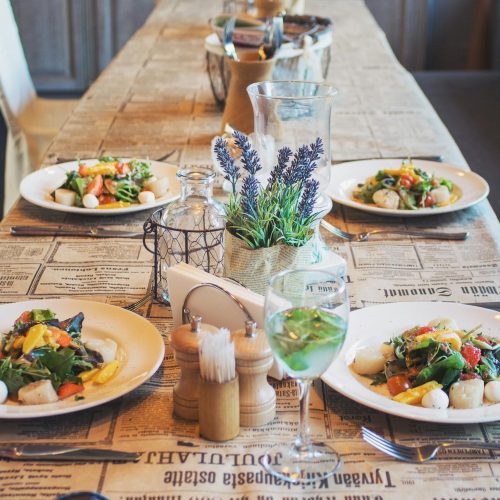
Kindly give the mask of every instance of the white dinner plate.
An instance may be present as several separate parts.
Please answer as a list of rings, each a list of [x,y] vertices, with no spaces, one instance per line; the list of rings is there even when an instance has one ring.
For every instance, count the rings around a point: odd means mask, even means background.
[[[91,408],[115,399],[131,391],[149,379],[156,371],[161,364],[164,357],[164,342],[159,332],[149,321],[138,315],[122,308],[98,302],[68,299],[47,299],[0,305],[0,333],[8,332],[17,318],[23,311],[36,308],[52,310],[58,319],[62,320],[83,312],[85,316],[82,329],[82,340],[111,338],[118,344],[118,357],[120,364],[118,371],[107,383],[101,385],[93,384],[89,385],[82,394],[85,399],[76,400],[72,397],[54,403],[37,405],[24,405],[12,402],[0,405],[0,419],[17,419],[53,416]]]
[[[489,187],[486,181],[479,175],[444,163],[421,160],[412,160],[413,165],[438,177],[447,178],[459,187],[462,193],[460,198],[453,204],[441,207],[412,210],[387,209],[368,204],[364,204],[353,200],[352,193],[357,186],[365,182],[367,178],[375,175],[379,170],[392,169],[399,169],[403,159],[375,159],[348,162],[335,165],[332,167],[330,183],[326,191],[333,201],[349,207],[379,215],[405,217],[415,217],[447,213],[467,208],[479,202],[487,197],[489,193]]]
[[[474,423],[500,420],[500,404],[487,405],[474,409],[432,409],[400,403],[370,389],[370,381],[354,373],[350,367],[356,352],[362,347],[377,346],[395,336],[416,325],[425,325],[432,319],[445,317],[454,319],[460,328],[471,329],[481,323],[483,334],[500,338],[500,313],[488,309],[451,302],[401,302],[372,306],[354,311],[350,314],[347,338],[342,351],[322,377],[323,381],[345,396],[365,406],[393,415],[415,420],[439,423]],[[361,380],[366,381],[366,386]]]
[[[176,179],[177,166],[150,160],[139,160],[150,162],[152,174],[158,178],[169,177],[169,189],[166,194],[151,204],[134,204],[129,207],[112,209],[90,209],[63,205],[54,201],[51,194],[54,190],[62,185],[66,179],[66,173],[71,170],[77,170],[79,162],[75,161],[58,164],[40,169],[28,175],[20,183],[20,194],[28,201],[36,205],[56,211],[97,216],[109,216],[130,213],[162,206],[178,198],[180,194],[180,185]],[[98,159],[81,160],[88,166],[98,163]],[[123,161],[131,161],[124,157]]]

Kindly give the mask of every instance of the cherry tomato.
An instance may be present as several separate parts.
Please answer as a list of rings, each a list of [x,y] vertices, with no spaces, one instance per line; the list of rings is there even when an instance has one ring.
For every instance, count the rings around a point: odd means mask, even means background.
[[[27,310],[28,311],[25,311],[19,316],[15,322],[15,324],[17,324],[21,322],[23,323],[27,323],[30,321],[31,317],[31,311]]]
[[[430,193],[426,196],[424,204],[425,206],[426,207],[432,207],[435,203],[434,197]]]
[[[409,189],[410,189],[414,182],[414,181],[413,177],[407,174],[403,174],[400,178],[400,185]]]
[[[466,362],[469,364],[473,370],[481,358],[481,349],[474,346],[470,344],[466,344],[462,346],[461,353]]]
[[[481,336],[477,336],[476,339],[481,341],[490,345],[492,345],[492,342],[486,338]]]
[[[118,162],[116,166],[116,170],[118,174],[123,175],[125,175],[131,171],[130,167],[128,163],[124,163]]]
[[[424,335],[422,334],[434,332],[436,330],[434,327],[428,326],[424,326],[422,327],[421,327],[416,331],[415,336]]]
[[[81,177],[85,177],[88,176],[88,167],[84,164],[80,164],[79,167],[79,174]]]
[[[391,377],[387,380],[387,387],[392,397],[411,388],[411,384],[407,376],[403,374],[399,374]]]
[[[99,201],[99,204],[102,205],[116,202],[117,201],[114,195],[106,194],[102,194],[98,197]]]
[[[87,185],[86,189],[86,193],[88,194],[92,194],[98,197],[102,194],[103,190],[103,179],[102,175],[99,174],[94,177],[94,179]]]

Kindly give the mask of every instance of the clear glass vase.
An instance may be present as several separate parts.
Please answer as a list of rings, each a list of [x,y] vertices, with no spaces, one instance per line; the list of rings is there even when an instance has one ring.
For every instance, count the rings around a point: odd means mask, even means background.
[[[183,262],[202,269],[212,274],[223,276],[223,235],[225,223],[224,212],[222,205],[212,198],[215,173],[211,169],[200,167],[189,167],[178,171],[177,177],[181,184],[181,190],[180,199],[170,204],[164,209],[159,226],[158,249],[161,294],[164,301],[168,303],[169,299],[167,276],[167,269],[176,264]]]
[[[332,203],[329,197],[324,193],[330,183],[331,163],[331,118],[333,102],[338,91],[330,84],[304,81],[264,81],[249,85],[247,89],[254,110],[254,134],[252,139],[262,161],[262,169],[259,178],[265,184],[272,168],[275,166],[278,150],[287,145],[294,152],[301,146],[315,142],[318,137],[323,141],[324,151],[312,176],[319,182],[319,195],[314,210],[320,214],[315,225],[313,260],[312,264],[319,264],[323,262],[334,262],[345,270],[345,262],[339,256],[337,260],[320,237],[319,222],[332,209]]]

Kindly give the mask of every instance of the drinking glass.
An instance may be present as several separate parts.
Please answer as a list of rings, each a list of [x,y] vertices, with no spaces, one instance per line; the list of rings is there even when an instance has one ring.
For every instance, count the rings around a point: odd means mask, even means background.
[[[349,301],[345,282],[334,274],[326,271],[316,271],[303,269],[285,271],[274,276],[271,280],[267,291],[265,305],[265,329],[271,348],[286,372],[298,382],[300,390],[300,422],[299,433],[290,445],[278,445],[267,451],[263,461],[264,466],[267,471],[283,480],[297,484],[306,484],[332,475],[341,465],[339,455],[326,443],[314,443],[309,433],[308,420],[309,391],[312,381],[325,372],[342,347],[347,332],[349,309]]]

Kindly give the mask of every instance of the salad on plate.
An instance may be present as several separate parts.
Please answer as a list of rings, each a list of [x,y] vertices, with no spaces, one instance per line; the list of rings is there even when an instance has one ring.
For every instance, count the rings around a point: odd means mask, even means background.
[[[389,340],[378,347],[364,347],[357,350],[351,368],[355,373],[371,380],[371,386],[380,390],[395,401],[406,404],[419,405],[428,408],[445,409],[449,407],[460,409],[471,409],[500,402],[500,340],[482,334],[480,325],[468,331],[459,328],[454,320],[447,318],[431,320],[428,325],[416,326]]]
[[[169,188],[169,181],[167,177],[157,178],[152,174],[150,162],[140,160],[133,160],[125,161],[112,157],[104,157],[99,159],[99,163],[90,165],[80,161],[77,170],[71,170],[67,172],[65,182],[51,194],[55,202],[67,206],[72,206],[90,209],[109,209],[124,208],[139,204],[151,204],[166,194]]]
[[[55,313],[48,309],[32,309],[24,312],[16,319],[10,331],[0,335],[0,405],[9,402],[16,402],[27,405],[53,403],[73,396],[77,399],[85,399],[84,392],[89,384],[103,384],[109,381],[117,372],[120,366],[117,343],[111,339],[91,339],[85,342],[82,338],[82,325],[85,317],[81,312],[70,318],[63,320],[57,319]]]
[[[360,203],[369,204],[385,209],[416,210],[424,208],[434,208],[447,206],[457,201],[461,195],[460,189],[449,179],[437,177],[431,173],[425,171],[412,165],[411,161],[405,159],[399,169],[391,169],[379,170],[376,175],[370,177],[363,183],[358,185],[352,194],[353,200]]]

